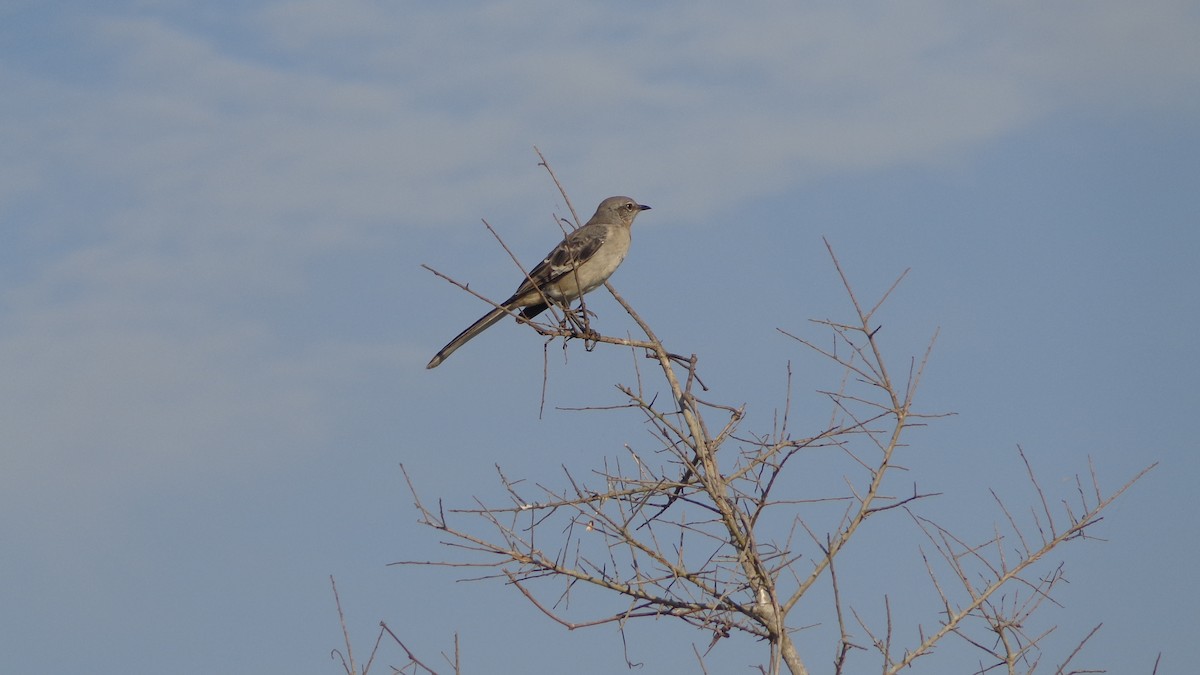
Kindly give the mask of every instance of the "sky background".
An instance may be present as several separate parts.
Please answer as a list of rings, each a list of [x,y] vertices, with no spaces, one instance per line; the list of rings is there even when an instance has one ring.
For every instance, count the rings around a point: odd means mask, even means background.
[[[792,362],[796,434],[822,429],[838,374],[775,328],[823,340],[811,319],[852,316],[821,238],[828,238],[862,298],[874,300],[905,268],[912,270],[880,315],[881,338],[898,372],[940,331],[917,407],[955,413],[911,434],[894,488],[942,492],[923,511],[982,541],[999,518],[989,486],[1023,509],[1031,503],[1016,448],[1023,447],[1053,499],[1070,498],[1090,459],[1107,492],[1153,461],[1161,464],[1105,515],[1092,540],[1062,550],[1068,580],[1040,624],[1060,627],[1045,643],[1048,673],[1097,622],[1104,627],[1075,664],[1119,673],[1180,672],[1200,660],[1195,631],[1200,520],[1185,511],[1200,475],[1195,434],[1200,366],[1200,8],[1185,0],[971,3],[924,0],[902,3],[217,1],[6,2],[0,8],[0,669],[6,672],[341,673],[330,653],[342,640],[328,578],[336,576],[358,660],[364,660],[382,619],[430,663],[460,635],[465,672],[622,672],[622,639],[612,627],[566,632],[499,583],[456,583],[457,571],[386,566],[390,561],[453,556],[418,524],[399,466],[403,462],[427,500],[503,502],[493,465],[534,482],[561,486],[563,467],[583,476],[630,443],[652,451],[636,414],[564,412],[557,407],[621,404],[615,385],[634,381],[628,351],[552,347],[542,418],[542,339],[505,321],[430,372],[426,360],[487,307],[418,267],[425,262],[501,299],[520,277],[479,221],[485,217],[524,261],[532,264],[560,238],[553,218],[567,209],[531,149],[543,150],[585,219],[602,197],[625,193],[652,207],[634,225],[634,250],[612,281],[674,352],[699,354],[711,400],[749,407],[744,430],[769,432]],[[864,613],[879,609],[883,592],[930,599],[910,532],[899,519],[865,529],[842,563]],[[628,655],[648,672],[700,672],[691,649],[709,639],[662,620],[629,627]],[[747,672],[766,658],[760,644],[733,638],[710,655],[709,672]],[[797,638],[813,672],[826,672],[834,653],[817,628]],[[602,291],[590,303],[610,335],[634,328]],[[977,658],[950,649],[922,665],[926,672],[968,672]],[[830,625],[829,607],[814,601],[792,623]],[[571,606],[576,621],[619,610],[620,605]],[[877,659],[859,655],[852,672],[875,672]],[[393,646],[382,663],[404,662]]]

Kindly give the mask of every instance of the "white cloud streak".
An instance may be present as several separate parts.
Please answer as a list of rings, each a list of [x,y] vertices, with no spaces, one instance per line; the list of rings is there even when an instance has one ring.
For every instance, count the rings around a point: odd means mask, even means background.
[[[0,214],[37,255],[2,293],[5,322],[0,334],[7,488],[16,488],[26,470],[48,478],[57,466],[76,466],[80,480],[119,480],[130,468],[186,456],[179,468],[221,445],[231,455],[287,445],[321,430],[322,383],[333,371],[305,367],[313,353],[290,343],[256,306],[304,289],[305,264],[321,255],[370,247],[383,232],[521,212],[548,194],[528,148],[541,143],[575,195],[601,195],[630,186],[674,205],[675,216],[687,220],[825,174],[945,161],[1038,120],[1076,107],[1197,112],[1200,44],[1194,39],[1200,20],[1186,2],[1011,3],[994,7],[935,1],[844,5],[675,3],[615,11],[605,4],[579,3],[569,12],[550,2],[515,0],[469,6],[365,2],[268,3],[220,21],[146,9],[92,21],[52,49],[75,50],[100,76],[86,82],[0,65],[8,102],[0,111],[0,135],[13,152],[0,160]],[[356,368],[382,358],[368,349]]]

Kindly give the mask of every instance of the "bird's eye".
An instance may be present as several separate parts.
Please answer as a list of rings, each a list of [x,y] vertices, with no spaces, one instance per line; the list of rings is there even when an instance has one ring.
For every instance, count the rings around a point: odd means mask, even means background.
[[[625,205],[626,210],[633,210],[634,206],[635,205],[631,202],[627,202]]]

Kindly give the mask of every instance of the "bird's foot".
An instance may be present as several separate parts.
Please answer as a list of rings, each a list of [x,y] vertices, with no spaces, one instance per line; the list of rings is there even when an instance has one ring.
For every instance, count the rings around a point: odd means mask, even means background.
[[[577,334],[583,337],[587,337],[596,333],[590,328],[589,316],[597,316],[582,306],[575,309],[564,309],[564,320],[560,326],[564,329],[568,329]]]

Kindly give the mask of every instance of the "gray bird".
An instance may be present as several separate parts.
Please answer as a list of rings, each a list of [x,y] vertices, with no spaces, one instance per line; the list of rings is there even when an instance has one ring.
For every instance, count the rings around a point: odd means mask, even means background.
[[[427,365],[427,369],[435,368],[460,347],[497,322],[513,309],[521,308],[520,317],[530,320],[547,309],[549,301],[565,306],[601,285],[611,276],[627,255],[631,241],[631,225],[637,214],[651,208],[625,196],[613,196],[601,202],[592,218],[582,227],[571,233],[561,242],[528,274],[511,297],[486,314],[453,339],[435,355]]]

